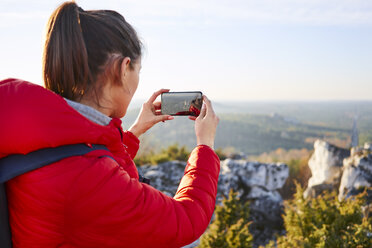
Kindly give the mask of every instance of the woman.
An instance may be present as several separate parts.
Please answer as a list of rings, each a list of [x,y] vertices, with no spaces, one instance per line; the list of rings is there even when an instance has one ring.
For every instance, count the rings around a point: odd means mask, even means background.
[[[69,144],[104,144],[110,151],[97,150],[82,156],[70,157],[15,178],[7,182],[8,205],[13,247],[181,247],[197,239],[204,231],[208,225],[214,209],[220,161],[212,149],[218,120],[208,99],[204,97],[204,106],[198,118],[194,118],[197,146],[191,153],[176,195],[172,199],[147,184],[139,182],[139,176],[133,161],[139,146],[138,137],[158,122],[172,120],[171,116],[159,114],[160,103],[154,101],[164,90],[156,91],[144,105],[135,123],[126,131],[122,130],[120,118],[124,116],[138,85],[141,62],[141,44],[133,28],[117,12],[105,10],[85,11],[72,2],[66,2],[56,9],[49,20],[43,58],[43,72],[46,89],[20,80],[10,79],[0,82],[0,112],[2,116],[0,124],[0,158],[17,153],[24,154],[47,147],[56,147]]]

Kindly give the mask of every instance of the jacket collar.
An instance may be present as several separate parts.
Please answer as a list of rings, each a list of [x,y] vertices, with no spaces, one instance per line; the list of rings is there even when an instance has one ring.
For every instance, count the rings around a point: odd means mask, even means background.
[[[95,109],[91,107],[74,101],[64,98],[69,105],[82,115],[88,119],[100,125],[104,125],[106,126],[110,123],[111,119],[111,118],[107,116]]]
[[[0,80],[0,111],[1,115],[0,128],[0,158],[15,153],[25,154],[32,151],[48,147],[55,147],[63,145],[80,143],[101,144],[107,146],[110,150],[119,150],[122,145],[122,136],[121,119],[113,118],[107,126],[100,125],[85,117],[73,108],[60,96],[38,85],[21,80],[15,79]]]

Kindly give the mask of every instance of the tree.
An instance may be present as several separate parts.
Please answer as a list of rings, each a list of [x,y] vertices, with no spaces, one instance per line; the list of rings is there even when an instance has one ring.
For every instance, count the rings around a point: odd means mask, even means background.
[[[155,165],[161,163],[169,161],[179,160],[180,161],[187,161],[189,156],[190,152],[186,147],[187,146],[178,147],[180,146],[176,143],[167,147],[166,149],[162,149],[160,153],[156,153],[152,150],[145,154],[139,155],[141,156],[136,156],[134,160],[135,164],[139,166],[142,165],[147,164],[151,164]]]
[[[237,194],[231,190],[228,199],[224,199],[221,206],[217,206],[215,212],[215,216],[214,221],[210,224],[208,229],[206,233],[202,236],[201,241],[199,247],[213,247],[230,248],[228,247],[241,248],[252,247],[253,238],[248,229],[249,224],[249,207],[248,203],[243,203],[238,199]]]
[[[276,243],[272,242],[266,247],[276,247],[280,248],[289,247],[302,247],[306,248],[319,247],[330,247],[334,248],[343,247],[371,247],[372,225],[372,217],[363,216],[362,207],[365,202],[364,198],[365,194],[360,195],[352,199],[352,198],[339,202],[335,192],[325,194],[313,199],[305,199],[303,196],[303,188],[298,184],[296,184],[297,191],[293,200],[291,200],[285,210],[284,222],[287,233],[286,236],[279,237]]]

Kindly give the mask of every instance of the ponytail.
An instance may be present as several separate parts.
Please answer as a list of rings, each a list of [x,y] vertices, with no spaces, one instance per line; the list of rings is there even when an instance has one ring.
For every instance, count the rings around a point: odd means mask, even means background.
[[[75,2],[66,2],[54,11],[48,22],[46,38],[43,56],[43,70],[45,87],[67,98],[74,100],[85,93],[84,91],[91,82],[91,78],[88,63],[88,56],[80,25],[79,8]]]
[[[80,101],[82,96],[90,91],[99,99],[100,88],[105,81],[102,77],[108,77],[115,83],[121,83],[120,64],[125,57],[131,58],[131,63],[135,63],[141,55],[141,51],[142,45],[138,37],[136,32],[130,24],[126,22],[123,16],[116,12],[111,10],[102,10],[84,11],[73,1],[64,3],[53,12],[48,22],[43,55],[43,75],[46,88],[51,90],[60,95],[71,100]]]

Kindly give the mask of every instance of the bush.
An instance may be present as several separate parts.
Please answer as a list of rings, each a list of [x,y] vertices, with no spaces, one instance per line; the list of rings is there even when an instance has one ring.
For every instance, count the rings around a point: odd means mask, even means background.
[[[298,184],[296,184],[297,191],[293,200],[289,201],[285,209],[284,223],[287,232],[286,236],[279,237],[276,243],[272,242],[266,247],[276,247],[280,248],[293,247],[330,247],[334,248],[341,247],[371,247],[372,227],[372,218],[367,216],[363,216],[362,207],[365,202],[364,199],[365,194],[358,196],[353,199],[349,199],[339,202],[336,195],[336,192],[328,193],[313,199],[304,199],[303,194],[303,188]]]
[[[160,153],[156,153],[156,155],[152,150],[148,153],[141,156],[136,156],[134,160],[135,164],[138,166],[146,164],[151,164],[155,165],[161,163],[169,161],[179,160],[180,161],[187,161],[189,156],[190,152],[186,147],[186,146],[179,147],[179,145],[178,144],[174,144],[165,149],[162,149]]]
[[[248,203],[242,204],[237,197],[237,193],[230,191],[228,199],[224,199],[221,206],[216,206],[215,215],[214,221],[210,224],[208,229],[206,233],[202,236],[200,245],[197,247],[216,247],[227,248],[231,247],[238,248],[252,247],[253,238],[248,229],[249,224],[248,220],[249,216],[249,208]]]
[[[284,199],[292,199],[296,191],[296,181],[299,182],[302,187],[306,187],[308,181],[311,176],[311,172],[308,166],[308,163],[309,157],[303,157],[305,158],[297,159],[292,159],[288,161],[283,162],[288,165],[289,169],[289,176],[286,181],[282,188],[278,190],[283,198]]]
[[[220,160],[225,160],[227,157],[226,153],[224,152],[222,148],[217,148],[216,150],[215,148],[215,153],[216,153]]]

